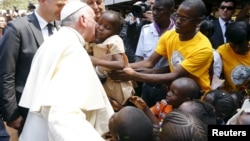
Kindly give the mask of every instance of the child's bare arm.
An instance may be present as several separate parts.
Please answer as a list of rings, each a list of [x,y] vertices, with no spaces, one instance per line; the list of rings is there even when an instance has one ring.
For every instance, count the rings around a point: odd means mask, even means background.
[[[129,101],[133,103],[136,107],[142,110],[143,110],[143,111],[148,117],[154,125],[159,125],[158,119],[156,117],[151,111],[150,109],[147,105],[145,101],[141,98],[137,96],[131,96],[129,99]]]
[[[91,56],[91,60],[93,64],[93,65],[97,65],[99,66],[108,68],[112,70],[120,69],[124,68],[124,62],[121,54],[115,54],[110,56],[111,60],[101,59],[99,59],[96,57]],[[105,58],[108,58],[106,55]]]

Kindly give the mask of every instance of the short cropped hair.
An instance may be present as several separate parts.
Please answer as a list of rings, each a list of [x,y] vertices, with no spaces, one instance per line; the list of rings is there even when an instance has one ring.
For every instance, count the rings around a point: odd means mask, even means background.
[[[125,22],[123,17],[122,17],[121,13],[116,11],[110,10],[107,11],[102,14],[106,14],[107,13],[112,15],[115,19],[114,19],[116,22],[117,23],[113,26],[115,26],[118,33],[119,34],[123,27],[124,23]]]
[[[206,14],[206,7],[203,1],[201,0],[185,0],[180,4],[182,5],[193,8],[196,10],[196,13],[195,13],[197,17],[204,17]]]
[[[145,115],[143,111],[135,107],[131,106],[125,106],[127,107],[123,107],[119,112],[119,113],[123,113],[122,117],[117,120],[116,123],[116,133],[117,133],[119,137],[119,141],[150,141],[153,135],[153,127],[152,123],[149,118]]]

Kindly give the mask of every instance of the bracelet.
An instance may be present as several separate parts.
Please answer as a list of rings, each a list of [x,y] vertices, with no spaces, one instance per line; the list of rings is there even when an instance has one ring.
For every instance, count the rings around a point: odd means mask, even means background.
[[[106,78],[106,75],[102,73],[99,71],[99,67],[97,65],[95,68],[97,75],[101,78]]]

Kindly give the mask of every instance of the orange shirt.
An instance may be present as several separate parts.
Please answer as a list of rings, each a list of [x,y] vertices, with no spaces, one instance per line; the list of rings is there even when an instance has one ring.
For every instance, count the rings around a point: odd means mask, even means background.
[[[172,111],[172,105],[167,104],[166,100],[164,99],[162,100],[161,101],[156,103],[155,105],[150,108],[152,112],[153,112],[160,122],[161,122],[164,117],[170,112]]]

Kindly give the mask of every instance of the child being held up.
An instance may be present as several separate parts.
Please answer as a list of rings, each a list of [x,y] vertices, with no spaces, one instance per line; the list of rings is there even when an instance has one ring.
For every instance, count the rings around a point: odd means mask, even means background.
[[[85,47],[88,52],[91,56],[91,60],[94,66],[99,77],[106,78],[105,82],[103,84],[105,90],[115,111],[120,110],[114,105],[124,105],[130,96],[134,95],[134,85],[132,81],[118,82],[113,81],[108,75],[110,71],[115,70],[122,69],[128,65],[128,61],[125,52],[123,41],[119,36],[119,34],[123,26],[124,20],[120,13],[113,11],[106,11],[100,18],[96,26],[96,38],[94,43],[90,43],[89,45]]]

